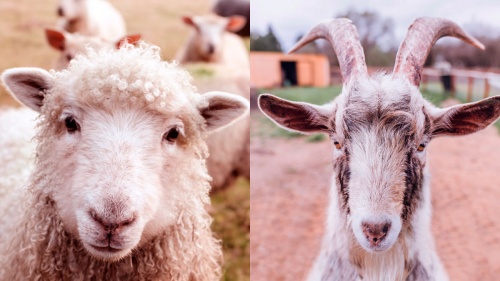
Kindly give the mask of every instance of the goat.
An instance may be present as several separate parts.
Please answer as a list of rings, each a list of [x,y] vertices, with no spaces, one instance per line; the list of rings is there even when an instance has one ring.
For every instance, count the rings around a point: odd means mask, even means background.
[[[369,77],[363,51],[356,28],[349,19],[336,19],[323,21],[314,27],[292,48],[291,52],[318,38],[324,38],[330,41],[338,57],[343,81],[342,93],[333,101],[322,106],[299,102],[292,102],[267,94],[259,96],[259,108],[274,122],[287,129],[304,133],[327,133],[333,144],[333,173],[327,215],[327,228],[322,243],[321,250],[307,280],[448,280],[447,274],[436,252],[430,226],[431,204],[428,168],[426,164],[426,148],[432,138],[445,135],[454,136],[470,134],[485,128],[500,116],[500,96],[490,97],[474,103],[464,104],[442,109],[437,108],[423,98],[419,90],[422,68],[431,48],[438,39],[445,36],[453,36],[484,50],[483,45],[451,21],[437,18],[418,18],[410,27],[398,51],[393,74],[377,73]]]

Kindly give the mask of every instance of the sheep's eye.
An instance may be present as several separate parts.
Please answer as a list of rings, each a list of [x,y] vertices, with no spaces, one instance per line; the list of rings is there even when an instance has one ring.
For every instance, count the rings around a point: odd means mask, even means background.
[[[174,143],[177,138],[178,138],[179,134],[179,129],[176,127],[175,127],[171,129],[166,133],[165,134],[163,138],[167,141],[171,143]]]
[[[419,145],[417,149],[417,151],[421,152],[425,149],[426,145],[422,143],[422,144]]]
[[[337,149],[341,149],[342,147],[340,143],[336,141],[335,140],[334,144]]]
[[[67,117],[66,117],[64,121],[65,121],[65,125],[67,129],[68,133],[73,133],[80,130],[80,126],[79,125],[75,120],[73,117],[69,116]]]

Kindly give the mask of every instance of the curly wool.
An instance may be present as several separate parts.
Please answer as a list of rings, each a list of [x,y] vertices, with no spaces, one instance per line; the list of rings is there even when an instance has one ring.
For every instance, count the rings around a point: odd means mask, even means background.
[[[190,82],[190,76],[172,64],[161,61],[157,47],[142,43],[137,49],[129,45],[117,51],[103,50],[96,52],[89,50],[88,54],[74,59],[67,70],[52,73],[55,79],[54,87],[46,93],[39,126],[36,166],[24,199],[25,210],[8,249],[0,257],[0,275],[2,280],[175,280],[183,281],[200,280],[219,280],[221,275],[220,265],[222,257],[220,241],[214,238],[210,229],[212,220],[204,207],[211,202],[208,196],[210,186],[204,159],[208,156],[205,143],[204,120],[193,106],[187,107],[187,103],[200,106],[198,96]],[[181,106],[186,108],[185,115],[181,117],[186,124],[186,135],[190,142],[183,145],[197,157],[184,159],[177,165],[184,176],[174,179],[182,189],[173,200],[180,206],[176,224],[167,227],[162,234],[136,248],[130,255],[117,262],[105,262],[90,256],[78,240],[66,231],[57,211],[57,204],[53,196],[61,186],[57,174],[53,172],[58,163],[53,158],[53,138],[58,132],[55,120],[61,115],[63,94],[67,103],[68,97],[78,104],[84,104],[110,109],[118,103],[124,106],[142,107],[146,110],[168,113],[168,108]]]

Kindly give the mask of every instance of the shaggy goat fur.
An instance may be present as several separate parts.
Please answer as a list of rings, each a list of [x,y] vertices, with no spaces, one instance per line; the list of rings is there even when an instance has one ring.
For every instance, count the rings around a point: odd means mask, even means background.
[[[188,73],[179,69],[174,65],[160,60],[159,48],[142,43],[138,48],[127,45],[116,51],[111,50],[89,51],[85,56],[79,55],[70,64],[67,70],[51,73],[54,82],[45,93],[38,127],[35,169],[25,193],[17,192],[18,200],[3,202],[13,206],[23,201],[23,210],[9,220],[11,224],[15,224],[16,233],[4,233],[0,246],[0,275],[2,280],[218,280],[221,274],[220,265],[222,256],[220,242],[212,236],[210,225],[212,220],[205,208],[210,202],[208,195],[210,187],[205,162],[207,156],[205,120],[199,110],[208,107],[206,98],[196,93]],[[65,166],[61,164],[68,155],[60,155],[55,138],[66,132],[61,126],[61,117],[66,107],[75,105],[87,110],[97,110],[96,114],[130,109],[134,112],[144,112],[169,116],[174,115],[183,122],[185,138],[179,139],[178,145],[189,157],[175,157],[175,173],[169,173],[168,179],[162,180],[163,190],[167,195],[162,198],[161,207],[172,210],[168,224],[155,227],[162,229],[153,237],[141,237],[141,242],[126,256],[114,261],[107,261],[93,256],[82,243],[81,237],[72,232],[71,226],[61,212],[61,195],[66,187],[61,185],[72,169],[71,163]],[[149,155],[150,162],[161,156]],[[15,89],[7,82],[4,73],[4,82],[11,89]],[[6,244],[5,237],[12,239]],[[85,178],[93,175],[78,175]]]

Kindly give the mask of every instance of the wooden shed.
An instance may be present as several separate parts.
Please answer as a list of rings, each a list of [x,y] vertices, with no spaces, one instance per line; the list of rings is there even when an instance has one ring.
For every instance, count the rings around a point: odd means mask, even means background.
[[[250,59],[251,81],[253,87],[264,88],[286,86],[309,86],[324,87],[330,85],[330,72],[328,59],[325,55],[319,54],[306,54],[302,53],[289,55],[277,52],[250,52]]]

